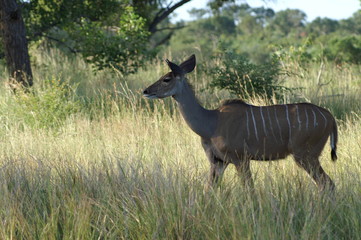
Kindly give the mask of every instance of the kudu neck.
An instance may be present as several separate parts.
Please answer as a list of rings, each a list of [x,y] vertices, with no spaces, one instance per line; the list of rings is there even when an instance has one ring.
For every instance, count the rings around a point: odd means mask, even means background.
[[[176,101],[179,107],[181,113],[190,128],[196,133],[202,137],[209,138],[213,136],[215,132],[217,124],[217,112],[214,110],[208,110],[202,107],[199,103],[191,87],[186,80],[183,80],[181,88],[179,92],[175,95],[173,97]]]

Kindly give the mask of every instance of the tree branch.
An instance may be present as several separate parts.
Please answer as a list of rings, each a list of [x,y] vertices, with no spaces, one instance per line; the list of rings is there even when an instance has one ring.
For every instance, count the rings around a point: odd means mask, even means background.
[[[166,35],[163,39],[156,43],[154,47],[157,47],[165,43],[170,39],[174,32],[170,32],[170,33]]]
[[[44,37],[50,40],[57,42],[61,44],[67,48],[68,48],[69,51],[73,53],[78,53],[79,51],[71,47],[64,42],[58,39],[48,35],[40,34],[42,35],[38,35]]]
[[[172,30],[176,30],[181,29],[187,26],[181,25],[183,26],[172,27],[168,27],[160,28],[155,30],[157,33],[157,31]]]
[[[55,27],[61,23],[60,21],[56,22],[55,22],[49,25],[43,27],[36,32],[33,33],[31,37],[32,38],[28,38],[29,41],[35,40],[38,37],[44,36],[44,32],[46,32],[52,28]]]
[[[165,8],[162,9],[158,12],[153,20],[150,24],[148,29],[150,33],[154,34],[157,30],[156,26],[165,19],[178,8],[191,0],[182,0],[172,6],[170,6],[170,4]]]
[[[78,53],[79,51],[71,47],[64,42],[60,40],[50,36],[46,35],[43,36],[49,39],[57,42],[61,44],[67,48],[68,48],[70,52],[74,53]]]

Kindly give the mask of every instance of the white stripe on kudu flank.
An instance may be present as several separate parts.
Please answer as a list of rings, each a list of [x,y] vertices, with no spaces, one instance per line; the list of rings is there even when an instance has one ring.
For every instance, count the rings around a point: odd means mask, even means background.
[[[327,126],[327,119],[319,108],[317,108],[317,109],[325,120],[325,124],[324,128],[328,127]]]
[[[263,114],[262,106],[260,107],[259,107],[262,120],[263,124],[263,125],[265,136],[267,136],[267,132],[266,128],[265,121]]]
[[[283,142],[282,134],[280,125],[277,115],[276,107],[273,107],[274,111],[274,113],[276,121],[278,127],[281,140]]]
[[[299,112],[298,105],[296,105],[296,108],[297,118],[299,126],[299,130],[301,130],[301,122]]]
[[[253,109],[252,111],[253,107],[250,107],[253,121],[255,130],[256,138],[258,142],[259,138],[258,140],[258,134],[256,124],[255,118],[253,113]]]
[[[314,108],[311,109],[314,117],[314,127],[318,126],[317,125],[316,119],[316,115],[313,109]]]
[[[247,130],[247,134],[248,140],[250,136],[249,123],[249,117],[247,109],[246,111],[246,120]]]
[[[278,142],[277,136],[276,138],[273,128],[272,124],[273,125],[270,115],[269,110],[270,107],[267,107],[266,106],[268,119],[270,123],[271,132],[275,140]]]
[[[306,130],[308,130],[308,125],[309,121],[308,117],[307,108],[305,108],[306,122]]]
[[[289,128],[289,135],[291,138],[291,125],[289,117],[288,109],[288,105],[287,104],[285,105],[286,109],[286,116]]]

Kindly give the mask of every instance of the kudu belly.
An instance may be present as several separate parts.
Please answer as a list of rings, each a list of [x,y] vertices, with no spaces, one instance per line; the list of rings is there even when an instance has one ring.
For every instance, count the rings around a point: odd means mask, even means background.
[[[262,161],[278,160],[287,157],[290,153],[287,143],[280,142],[276,143],[274,139],[270,139],[264,138],[260,141],[248,141],[245,139],[238,139],[238,141],[230,141],[222,137],[217,137],[212,139],[213,148],[215,151],[215,155],[217,155],[222,159],[232,162],[236,159],[240,160],[244,159],[248,159]]]

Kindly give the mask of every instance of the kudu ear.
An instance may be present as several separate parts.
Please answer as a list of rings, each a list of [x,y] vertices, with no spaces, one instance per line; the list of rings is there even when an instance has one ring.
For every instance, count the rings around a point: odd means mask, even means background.
[[[180,68],[185,72],[183,73],[189,73],[193,71],[195,67],[196,63],[196,58],[194,54],[192,55],[186,60],[184,62],[180,64]]]
[[[181,67],[174,63],[173,63],[167,59],[166,60],[166,61],[169,67],[175,75],[183,75],[184,73]]]

